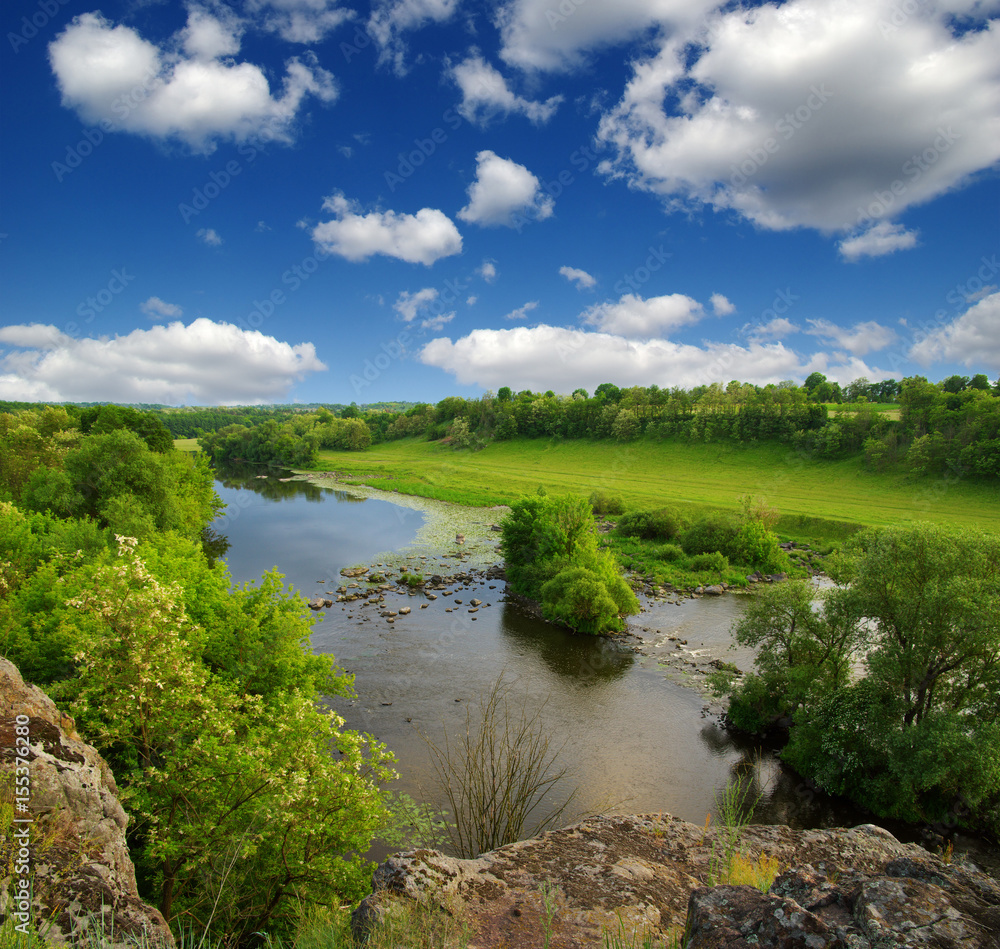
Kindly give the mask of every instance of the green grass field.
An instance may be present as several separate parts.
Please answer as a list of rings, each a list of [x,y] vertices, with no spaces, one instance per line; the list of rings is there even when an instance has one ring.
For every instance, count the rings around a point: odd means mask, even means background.
[[[737,509],[740,496],[752,494],[763,498],[781,513],[778,532],[795,539],[839,539],[860,525],[885,525],[914,519],[1000,530],[1000,492],[995,482],[950,481],[944,477],[911,480],[904,476],[866,472],[860,459],[818,462],[783,445],[740,445],[642,441],[626,444],[597,441],[518,440],[492,443],[481,451],[455,450],[428,441],[405,440],[378,445],[362,453],[322,451],[317,470],[336,470],[345,479],[390,490],[478,506],[508,503],[543,486],[550,493],[588,494],[598,488],[622,495],[629,507],[687,506],[693,515],[706,508]]]
[[[183,451],[199,451],[198,438],[174,438],[174,448]]]
[[[870,403],[876,411],[892,420],[899,421],[901,407],[899,403]],[[845,412],[845,406],[837,403],[824,403],[831,417]]]

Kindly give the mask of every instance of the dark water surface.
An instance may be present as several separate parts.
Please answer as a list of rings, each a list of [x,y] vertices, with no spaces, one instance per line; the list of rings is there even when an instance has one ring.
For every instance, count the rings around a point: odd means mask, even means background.
[[[578,787],[577,812],[668,813],[699,824],[715,809],[715,796],[736,773],[752,775],[762,798],[754,820],[803,827],[856,825],[869,819],[862,811],[810,789],[798,776],[783,767],[770,750],[736,742],[706,709],[704,697],[661,661],[681,646],[690,656],[719,655],[748,669],[753,658],[747,653],[727,652],[730,627],[745,602],[739,595],[650,604],[629,625],[641,639],[642,655],[621,642],[572,634],[532,618],[504,597],[504,582],[493,580],[453,589],[430,602],[422,594],[386,593],[385,608],[411,607],[412,612],[390,623],[372,606],[337,604],[312,628],[314,650],[335,655],[338,664],[355,675],[356,699],[332,702],[349,727],[362,730],[385,742],[398,757],[399,789],[439,805],[430,753],[418,730],[437,742],[464,729],[466,712],[503,672],[514,697],[541,711],[552,745],[572,772],[553,800]],[[411,543],[424,515],[384,501],[359,498],[304,482],[251,477],[221,480],[216,489],[229,507],[213,526],[232,542],[226,560],[236,582],[248,581],[275,567],[309,598],[345,582],[339,569]],[[484,601],[476,614],[467,612],[472,598]],[[913,836],[888,825],[899,837]]]

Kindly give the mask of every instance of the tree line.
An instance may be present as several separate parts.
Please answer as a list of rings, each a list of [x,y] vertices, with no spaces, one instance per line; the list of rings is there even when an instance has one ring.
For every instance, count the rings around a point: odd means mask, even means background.
[[[592,438],[628,442],[638,439],[741,442],[780,441],[821,459],[861,456],[872,470],[905,470],[920,474],[948,473],[992,477],[1000,476],[1000,381],[991,387],[983,374],[971,378],[954,376],[935,384],[920,376],[879,383],[857,380],[837,394],[854,397],[853,401],[825,402],[827,384],[817,372],[802,387],[790,382],[760,387],[735,381],[686,389],[636,386],[624,389],[605,382],[591,395],[581,388],[569,395],[525,390],[515,394],[508,386],[473,399],[450,395],[433,405],[425,403],[402,408],[346,406],[336,413],[322,407],[290,416],[265,415],[200,435],[200,445],[216,461],[247,461],[307,467],[315,464],[322,449],[361,450],[373,444],[406,438],[436,439],[455,448],[478,449],[492,442],[521,438],[573,439]],[[887,412],[885,398],[895,399]]]

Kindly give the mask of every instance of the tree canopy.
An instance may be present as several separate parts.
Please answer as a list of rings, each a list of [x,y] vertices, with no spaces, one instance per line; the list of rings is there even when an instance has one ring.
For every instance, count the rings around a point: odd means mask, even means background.
[[[982,531],[950,529],[927,524],[910,525],[866,530],[854,536],[828,569],[838,584],[823,596],[801,583],[760,591],[734,629],[738,642],[759,647],[755,673],[738,683],[724,675],[716,676],[716,686],[731,693],[729,714],[734,725],[758,732],[782,717],[793,722],[784,757],[830,792],[847,795],[884,816],[935,821],[959,814],[962,822],[1000,832],[1000,538]]]

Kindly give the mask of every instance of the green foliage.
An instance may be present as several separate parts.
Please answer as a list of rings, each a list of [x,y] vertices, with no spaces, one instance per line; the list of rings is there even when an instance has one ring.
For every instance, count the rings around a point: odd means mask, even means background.
[[[723,514],[710,514],[697,520],[679,533],[679,541],[685,552],[691,555],[710,553],[718,551],[728,555],[733,551],[740,531],[740,524],[734,516]]]
[[[592,511],[588,502],[576,496],[550,497],[535,494],[514,503],[502,524],[502,549],[505,558],[508,581],[514,592],[541,601],[543,616],[588,633],[602,633],[622,629],[620,614],[638,613],[638,602],[621,575],[620,568],[608,551],[598,551]]]
[[[828,568],[839,585],[825,596],[822,612],[812,609],[808,586],[790,583],[761,590],[733,629],[738,643],[757,647],[757,674],[737,684],[716,679],[717,687],[731,692],[730,719],[741,727],[758,730],[777,716],[795,716],[785,759],[833,793],[844,794],[881,814],[911,820],[948,819],[995,830],[1000,788],[1000,620],[1000,538],[982,532],[917,525],[861,532],[848,542]],[[863,659],[862,673],[851,682],[852,662]]]
[[[666,563],[676,563],[683,559],[685,555],[683,550],[680,546],[667,543],[656,548],[655,553],[656,558]]]
[[[217,465],[241,463],[282,465],[288,467],[310,467],[317,459],[321,436],[312,431],[312,427],[304,419],[293,419],[283,423],[273,420],[266,421],[254,427],[231,425],[214,432],[200,435],[199,444],[203,452]],[[338,426],[337,431],[348,431],[353,422],[334,420]]]
[[[541,589],[542,612],[546,619],[583,632],[596,634],[623,628],[619,600],[627,610],[630,605],[625,594],[631,592],[620,576],[607,577],[607,571],[600,572],[581,566],[566,566],[557,572],[553,578],[544,583]],[[615,591],[619,594],[616,600]]]
[[[590,495],[589,502],[595,515],[602,516],[623,514],[624,508],[624,502],[621,496],[601,489],[593,491]]]
[[[682,529],[683,520],[676,510],[665,507],[660,509],[635,511],[624,514],[617,523],[615,529],[619,535],[638,537],[644,539],[669,541],[674,539]]]
[[[343,720],[316,707],[314,690],[296,688],[252,695],[210,671],[194,647],[195,634],[178,586],[157,581],[127,539],[120,544],[117,560],[95,571],[92,588],[68,603],[91,621],[81,627],[79,680],[73,710],[81,728],[111,760],[134,823],[131,835],[142,843],[141,869],[155,888],[159,907],[168,920],[183,912],[240,943],[267,926],[276,931],[289,924],[299,903],[327,902],[331,892],[356,900],[367,888],[367,868],[360,856],[387,817],[384,782],[393,776],[384,746],[342,729]]]
[[[778,537],[759,520],[744,520],[730,548],[730,556],[738,562],[768,574],[787,571],[789,564],[788,556],[781,550]]]
[[[279,574],[268,574],[257,584],[232,589],[224,567],[210,567],[198,544],[175,533],[156,534],[140,546],[128,538],[109,551],[108,533],[92,521],[65,520],[0,503],[0,651],[73,711],[80,729],[111,763],[131,818],[129,833],[142,893],[174,920],[184,917],[236,943],[251,941],[256,931],[290,932],[298,913],[311,904],[361,897],[368,887],[371,871],[361,856],[390,821],[387,790],[391,758],[381,744],[342,728],[343,721],[317,706],[321,694],[349,694],[351,680],[308,649],[309,620],[300,597],[285,590]]]
[[[81,411],[79,417],[79,428],[85,434],[105,434],[119,430],[131,431],[142,439],[152,452],[167,452],[173,448],[173,434],[154,413],[140,411],[130,407],[110,404],[90,407]]]
[[[698,554],[691,558],[690,567],[693,571],[700,572],[722,573],[729,568],[729,563],[727,557],[719,551],[713,551],[711,552]]]

